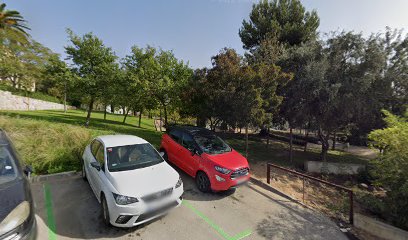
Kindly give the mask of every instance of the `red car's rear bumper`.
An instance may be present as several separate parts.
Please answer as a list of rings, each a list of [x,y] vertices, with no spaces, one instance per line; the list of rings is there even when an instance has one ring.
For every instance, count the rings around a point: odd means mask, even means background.
[[[217,173],[210,176],[211,188],[214,191],[224,191],[247,182],[250,178],[250,174],[236,178],[237,179],[231,179],[229,175],[219,174],[221,173]],[[223,182],[220,178],[220,177],[225,180]],[[217,180],[216,174],[218,178]]]

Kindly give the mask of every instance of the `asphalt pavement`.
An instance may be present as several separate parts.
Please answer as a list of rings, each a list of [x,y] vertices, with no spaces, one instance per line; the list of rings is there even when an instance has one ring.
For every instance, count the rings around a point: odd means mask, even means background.
[[[32,189],[35,201],[38,230],[38,240],[73,239],[125,239],[164,240],[168,239],[185,240],[200,240],[281,239],[348,239],[328,217],[303,207],[280,195],[267,190],[252,183],[243,185],[236,189],[220,193],[202,193],[195,187],[194,180],[181,172],[185,191],[183,204],[166,215],[143,225],[128,229],[123,229],[105,226],[101,219],[100,206],[89,186],[79,175],[72,175],[67,177],[49,178],[45,181],[32,183]]]

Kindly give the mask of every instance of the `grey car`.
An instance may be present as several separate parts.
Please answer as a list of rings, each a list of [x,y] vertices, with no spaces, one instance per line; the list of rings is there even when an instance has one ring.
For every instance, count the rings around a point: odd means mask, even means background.
[[[36,239],[36,225],[33,200],[27,175],[31,173],[30,167],[23,167],[10,139],[9,139],[4,131],[0,129],[0,239]]]

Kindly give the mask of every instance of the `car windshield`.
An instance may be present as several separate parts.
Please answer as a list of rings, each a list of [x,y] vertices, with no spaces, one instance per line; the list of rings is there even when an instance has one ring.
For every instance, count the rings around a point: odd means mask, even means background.
[[[8,149],[4,146],[0,146],[0,185],[14,180],[17,176],[16,167],[14,161],[14,160]]]
[[[230,152],[232,149],[220,138],[214,135],[198,135],[194,136],[194,138],[197,143],[202,151],[209,154],[218,154],[226,152]]]
[[[111,147],[107,148],[107,158],[108,168],[110,172],[119,171],[124,171],[142,168],[154,165],[160,163],[164,161],[162,157],[158,153],[150,144],[146,143],[142,144],[129,145],[125,146]]]

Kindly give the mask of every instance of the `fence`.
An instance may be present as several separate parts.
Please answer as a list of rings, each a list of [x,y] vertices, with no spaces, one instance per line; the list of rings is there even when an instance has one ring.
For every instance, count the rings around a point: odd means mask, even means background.
[[[267,183],[270,184],[271,182],[271,168],[273,168],[278,169],[286,173],[289,173],[294,175],[298,177],[302,180],[302,202],[305,203],[305,179],[322,184],[329,186],[339,191],[343,191],[347,193],[348,193],[349,207],[349,213],[348,211],[350,225],[351,224],[353,224],[353,191],[349,189],[339,185],[334,184],[330,182],[317,178],[304,174],[297,172],[293,170],[278,166],[274,164],[268,163],[267,166]]]

